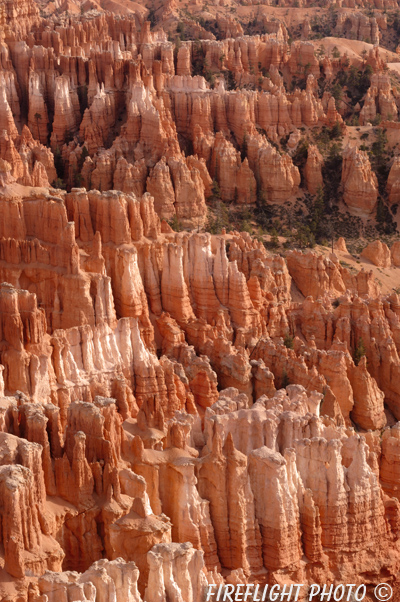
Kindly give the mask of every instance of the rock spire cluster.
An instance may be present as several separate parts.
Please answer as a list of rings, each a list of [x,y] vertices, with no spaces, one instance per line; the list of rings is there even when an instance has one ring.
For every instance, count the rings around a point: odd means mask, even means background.
[[[117,15],[86,2],[74,17],[23,0],[0,2],[0,599],[9,602],[95,602],[202,602],[208,584],[367,583],[369,595],[377,582],[400,589],[400,300],[397,288],[386,284],[400,265],[400,242],[371,241],[360,253],[357,268],[342,237],[328,250],[291,248],[273,252],[265,234],[216,227],[210,218],[228,206],[233,212],[286,210],[297,197],[303,202],[322,197],[333,156],[302,134],[315,128],[330,136],[346,136],[345,109],[328,87],[321,93],[321,77],[329,81],[352,66],[350,60],[316,51],[310,22],[301,22],[301,39],[290,40],[285,23],[264,18],[263,33],[248,35],[231,15],[217,19],[220,34],[174,44],[160,26],[153,28],[140,11]],[[374,156],[348,138],[336,179],[344,210],[364,221],[374,218],[386,193],[388,212],[400,199],[400,161],[393,155],[384,182]],[[334,33],[352,32],[358,43],[369,36],[375,45],[361,59],[372,71],[359,112],[360,128],[377,116],[397,118],[398,94],[384,70],[378,45],[385,18],[362,17],[343,1]],[[172,1],[163,5],[157,18],[166,22],[177,8]],[[199,74],[199,59],[209,68]]]

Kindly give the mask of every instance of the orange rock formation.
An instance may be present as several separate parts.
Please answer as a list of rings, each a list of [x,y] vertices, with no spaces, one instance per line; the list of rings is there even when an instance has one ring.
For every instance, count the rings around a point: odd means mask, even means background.
[[[347,268],[342,256],[349,254],[343,237],[324,255],[319,250],[270,252],[263,231],[258,238],[244,232],[207,233],[207,225],[222,203],[232,204],[232,211],[285,211],[323,191],[327,154],[305,136],[320,126],[332,136],[346,133],[345,109],[327,89],[320,95],[320,77],[330,81],[346,66],[345,58],[319,56],[311,39],[313,21],[300,20],[302,39],[291,42],[285,23],[260,17],[265,32],[249,36],[232,15],[218,17],[219,38],[197,22],[191,25],[207,37],[174,45],[160,26],[152,29],[138,8],[119,17],[92,2],[75,15],[49,14],[24,0],[0,2],[0,599],[22,602],[112,600],[118,602],[202,602],[208,584],[240,583],[389,583],[399,592],[400,479],[400,302],[396,289],[389,293],[376,280],[377,268],[394,271],[400,264],[399,241],[389,247],[379,239],[365,247],[360,256],[371,262],[370,270]],[[386,185],[390,205],[398,203],[399,161],[394,158],[387,182],[378,181],[366,152],[347,145],[343,155],[340,193],[349,210],[363,220],[371,219]],[[375,69],[359,116],[363,124],[379,114],[396,118],[397,97],[376,46],[363,60]],[[342,2],[335,31],[379,42],[385,20],[347,12],[349,2]],[[165,28],[178,10],[175,1],[159,8]],[[199,59],[207,68],[199,76]]]

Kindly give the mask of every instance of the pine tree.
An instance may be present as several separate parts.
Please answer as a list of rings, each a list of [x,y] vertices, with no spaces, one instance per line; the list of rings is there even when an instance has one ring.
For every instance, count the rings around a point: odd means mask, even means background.
[[[278,248],[280,244],[279,242],[278,233],[276,229],[274,227],[271,231],[271,235],[270,244],[273,249],[274,249]]]
[[[357,366],[362,358],[366,355],[366,351],[365,346],[363,342],[363,339],[360,337],[354,352],[354,361],[356,366]]]
[[[42,118],[41,114],[37,112],[34,116],[36,120],[37,125],[37,129],[39,142],[41,142],[40,135],[39,122]]]
[[[290,383],[286,370],[284,369],[282,373],[282,377],[281,388],[286,388]]]
[[[246,158],[248,150],[248,143],[247,132],[245,132],[241,148],[241,159],[243,162],[245,158]]]
[[[217,180],[213,180],[212,185],[212,195],[214,198],[215,199],[220,199],[221,197],[221,193],[219,185]]]
[[[284,345],[289,349],[293,349],[293,344],[294,338],[290,333],[289,331],[288,331],[285,336],[284,341]]]

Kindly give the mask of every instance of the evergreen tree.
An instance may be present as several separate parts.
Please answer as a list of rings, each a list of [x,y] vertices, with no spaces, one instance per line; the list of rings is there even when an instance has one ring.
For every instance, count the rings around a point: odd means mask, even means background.
[[[290,333],[289,331],[288,331],[285,336],[284,341],[284,345],[289,349],[293,349],[293,344],[294,338]]]
[[[271,230],[271,234],[270,245],[273,249],[277,249],[280,245],[278,235],[276,228],[274,228]]]
[[[60,148],[61,147],[57,146],[54,152],[54,163],[56,170],[58,178],[58,179],[62,180],[64,177],[64,165]]]
[[[312,207],[311,216],[311,224],[310,228],[315,237],[318,239],[321,227],[321,223],[324,213],[325,204],[324,201],[324,192],[321,186],[317,191],[316,197]]]
[[[248,147],[247,132],[245,132],[241,148],[241,159],[243,162],[247,155]]]
[[[36,120],[37,125],[37,129],[39,142],[41,142],[40,135],[39,122],[42,118],[41,114],[37,112],[34,116]]]
[[[212,183],[212,195],[214,198],[215,199],[220,199],[221,197],[221,193],[219,185],[217,180],[214,179]]]
[[[362,357],[366,356],[366,351],[364,343],[363,344],[363,339],[360,337],[354,352],[354,361],[357,367]]]
[[[282,388],[286,388],[290,383],[290,381],[287,374],[287,371],[284,369],[282,373],[281,389]]]

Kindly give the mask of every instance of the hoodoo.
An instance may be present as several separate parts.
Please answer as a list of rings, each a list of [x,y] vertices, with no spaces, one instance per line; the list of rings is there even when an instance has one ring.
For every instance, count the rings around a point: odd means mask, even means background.
[[[0,0],[0,601],[9,602],[200,602],[207,600],[260,600],[255,591],[297,586],[299,602],[327,585],[359,588],[368,602],[379,600],[379,587],[400,596],[400,239],[398,206],[400,186],[398,0],[337,2],[281,0],[277,3],[228,0],[216,2],[169,0],[164,2]]]

